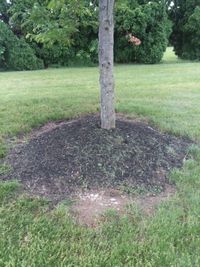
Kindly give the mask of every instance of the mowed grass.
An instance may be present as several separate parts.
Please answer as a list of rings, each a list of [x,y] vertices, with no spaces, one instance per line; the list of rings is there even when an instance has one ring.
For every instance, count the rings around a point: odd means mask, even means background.
[[[182,170],[174,170],[170,178],[177,183],[177,194],[166,202],[160,205],[153,217],[147,217],[135,206],[129,207],[128,216],[119,216],[110,211],[105,218],[105,223],[96,229],[89,229],[76,224],[69,215],[67,203],[62,203],[56,208],[50,211],[47,201],[16,194],[20,186],[16,181],[12,182],[0,183],[0,267],[38,267],[42,266],[53,267],[124,267],[200,267],[200,152],[198,146],[193,146],[190,150],[191,159],[186,162]],[[163,130],[187,136],[199,142],[200,138],[200,63],[184,62],[176,59],[171,50],[168,50],[161,64],[155,65],[120,65],[115,67],[116,79],[116,107],[118,112],[122,112],[133,116],[139,116],[147,118]],[[6,136],[15,136],[20,132],[25,132],[50,120],[69,119],[83,114],[97,112],[99,108],[98,79],[98,68],[67,68],[30,72],[14,72],[0,73],[0,133],[2,141],[1,150],[3,155],[3,144]]]
[[[3,154],[3,138],[9,135],[13,136],[20,132],[30,131],[31,128],[39,126],[50,120],[68,119],[85,113],[96,112],[99,110],[99,99],[98,68],[64,68],[62,69],[52,69],[30,72],[14,72],[0,73],[0,142],[1,144],[0,155]],[[153,65],[120,65],[115,67],[116,85],[116,110],[130,115],[137,115],[147,117],[161,128],[178,134],[187,135],[197,140],[200,135],[200,124],[198,123],[200,114],[200,63],[183,62],[177,59],[170,48],[164,57],[163,64]]]

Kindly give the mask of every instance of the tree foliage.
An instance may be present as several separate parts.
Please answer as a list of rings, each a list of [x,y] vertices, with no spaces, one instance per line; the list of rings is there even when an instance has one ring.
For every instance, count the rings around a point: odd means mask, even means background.
[[[30,47],[29,51],[34,50],[35,55],[42,60],[46,67],[52,64],[66,65],[81,64],[89,65],[98,63],[98,18],[99,8],[97,0],[12,0],[9,1],[2,0],[0,4],[0,13],[1,19],[6,23],[17,38]],[[155,0],[150,2],[146,0],[117,0],[115,12],[115,61],[125,63],[133,62],[146,63],[156,63],[160,61],[166,48],[170,31],[170,24],[166,14],[166,7],[164,1]],[[133,35],[141,40],[141,45],[137,46],[130,42],[127,37],[129,33]]]
[[[18,38],[9,28],[3,21],[0,21],[0,66],[6,69],[19,70],[32,70],[40,68],[44,67],[43,66],[42,61],[38,59],[34,53],[34,50],[28,45],[24,39],[25,38]]]
[[[19,35],[25,36],[27,41],[35,51],[36,55],[43,60],[45,66],[52,64],[57,64],[64,65],[77,63],[78,65],[82,60],[87,64],[93,62],[97,62],[97,50],[98,46],[97,42],[98,22],[97,13],[95,9],[95,1],[92,6],[89,1],[81,0],[62,0],[58,1],[52,0],[48,1],[22,0],[12,0],[9,8],[10,20],[9,19],[13,31]],[[89,37],[90,43],[86,42]],[[95,36],[92,36],[95,32]]]
[[[168,2],[169,8],[169,15],[173,22],[173,30],[171,38],[171,42],[174,47],[175,52],[180,58],[187,59],[196,60],[200,60],[200,26],[199,28],[200,22],[200,0],[177,0],[173,1],[173,5]]]
[[[9,1],[3,0],[1,0],[0,3],[0,20],[6,22],[4,23],[9,23],[9,16],[8,12],[10,5]]]
[[[156,63],[160,61],[167,46],[170,32],[170,21],[167,19],[166,6],[164,1],[153,1],[153,2],[138,0],[133,1],[127,0],[123,1],[117,1],[115,16],[115,62],[122,62]],[[72,4],[76,2],[71,1],[71,12],[76,23],[73,28],[69,29],[68,40],[72,41],[67,45],[73,48],[74,53],[71,54],[76,58],[77,58],[87,61],[97,62],[98,56],[98,47],[97,43],[98,35],[98,3],[95,1],[91,2],[81,0],[83,1],[79,1],[79,5],[75,4],[76,10]],[[66,36],[63,26],[57,17],[57,23],[59,26],[59,34],[56,30],[55,25],[48,26],[46,31],[43,23],[41,23],[43,29],[42,32],[38,32],[38,25],[33,34],[27,35],[33,37],[37,42],[48,43],[49,41],[63,43],[62,36]],[[51,5],[55,13],[61,14],[62,8],[66,9],[67,0],[61,0]],[[132,45],[128,42],[127,35],[129,32],[137,36],[142,42],[141,46],[137,47]],[[38,19],[33,11],[30,20],[38,21]],[[65,24],[69,15],[70,14],[66,14]],[[42,9],[39,9],[39,17],[41,17],[40,13]],[[48,21],[45,17],[45,23]],[[53,21],[55,24],[55,17]],[[49,7],[48,5],[46,11]]]
[[[163,54],[166,49],[170,32],[170,23],[167,17],[166,8],[164,1],[151,1],[153,2],[137,0],[133,1],[127,0],[129,1],[124,1],[120,4],[118,4],[116,12],[116,23],[115,46],[115,60],[118,62],[128,62],[151,63],[158,63],[163,58]],[[127,41],[127,35],[129,32],[141,40],[141,46],[136,46]]]

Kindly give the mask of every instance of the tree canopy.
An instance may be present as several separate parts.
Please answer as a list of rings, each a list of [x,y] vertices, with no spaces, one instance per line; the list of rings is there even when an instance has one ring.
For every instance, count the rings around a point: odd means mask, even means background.
[[[72,65],[79,64],[92,65],[98,63],[98,16],[99,8],[97,0],[12,0],[2,0],[0,3],[0,18],[19,40],[23,40],[30,48],[35,56],[47,67],[52,64],[65,65]],[[170,41],[174,48],[177,55],[182,58],[195,59],[200,59],[200,34],[198,26],[200,22],[200,0],[156,0],[152,1],[142,0],[117,0],[115,7],[115,45],[114,50],[115,58],[115,62],[124,63],[138,62],[139,63],[157,63],[161,61],[164,52],[168,44],[171,31],[172,22],[173,24],[173,29]],[[141,45],[138,46],[130,42],[129,38],[130,34],[141,41]],[[4,47],[1,47],[1,59],[6,60],[6,51],[8,46],[4,43]],[[3,66],[9,68],[9,63]],[[22,67],[15,67],[16,70]],[[31,65],[28,69],[32,69]]]
[[[200,0],[177,0],[168,2],[169,14],[170,17],[173,22],[173,30],[171,38],[171,42],[174,47],[175,52],[180,58],[187,59],[196,60],[200,60],[200,4]]]

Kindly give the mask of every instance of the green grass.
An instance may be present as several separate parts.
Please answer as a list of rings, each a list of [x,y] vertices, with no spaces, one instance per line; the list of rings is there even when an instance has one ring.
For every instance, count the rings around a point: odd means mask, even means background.
[[[91,112],[96,112],[99,108],[98,68],[65,68],[61,69],[53,69],[30,72],[14,72],[0,73],[0,144],[1,142],[0,157],[6,148],[2,146],[3,137],[25,131],[30,131],[31,128],[41,125],[50,120],[56,120],[64,118],[71,118],[78,115]],[[199,63],[195,63],[178,61],[169,48],[163,62],[166,62],[169,58],[169,64],[147,65],[120,65],[115,68],[116,84],[116,107],[117,111],[133,115],[145,116],[162,128],[180,134],[184,134],[196,139],[200,136],[200,124],[196,125],[200,114],[200,96],[199,92],[200,88],[200,67]]]
[[[119,217],[113,213],[106,217],[106,221],[99,229],[89,229],[76,225],[68,214],[68,205],[60,204],[56,209],[49,211],[48,203],[39,199],[31,199],[12,192],[20,186],[15,182],[0,183],[0,267],[38,267],[42,266],[53,267],[124,267],[200,267],[200,150],[193,145],[190,152],[192,159],[187,161],[183,169],[178,171],[173,171],[171,178],[176,182],[177,192],[175,196],[160,206],[155,215],[151,218],[145,216],[135,207],[129,207],[129,216]],[[116,76],[117,111],[133,116],[137,115],[147,118],[163,130],[191,137],[199,142],[200,138],[200,67],[199,63],[185,62],[176,59],[171,50],[168,50],[161,64],[155,65],[118,65],[115,70]],[[3,141],[8,136],[16,136],[17,133],[30,131],[32,127],[39,126],[50,120],[74,117],[86,113],[98,111],[98,68],[67,68],[30,72],[14,72],[0,73],[0,128],[1,144],[0,155],[4,153]]]

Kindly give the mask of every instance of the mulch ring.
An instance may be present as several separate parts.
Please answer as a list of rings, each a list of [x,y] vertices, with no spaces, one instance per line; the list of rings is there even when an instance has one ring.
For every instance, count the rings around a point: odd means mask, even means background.
[[[24,186],[25,190],[34,195],[38,195],[50,199],[56,203],[72,196],[77,192],[91,190],[95,190],[99,188],[122,190],[129,192],[142,188],[144,190],[157,191],[164,191],[169,182],[167,176],[171,169],[181,167],[185,158],[187,157],[187,151],[192,142],[185,138],[180,138],[167,134],[162,133],[156,129],[150,127],[147,123],[136,120],[129,120],[122,117],[117,118],[116,129],[107,131],[100,128],[100,123],[99,116],[91,115],[76,120],[57,123],[51,123],[32,133],[28,142],[23,142],[15,146],[9,153],[4,163],[11,165],[11,170],[9,174],[0,175],[0,180],[5,180],[18,179]]]

